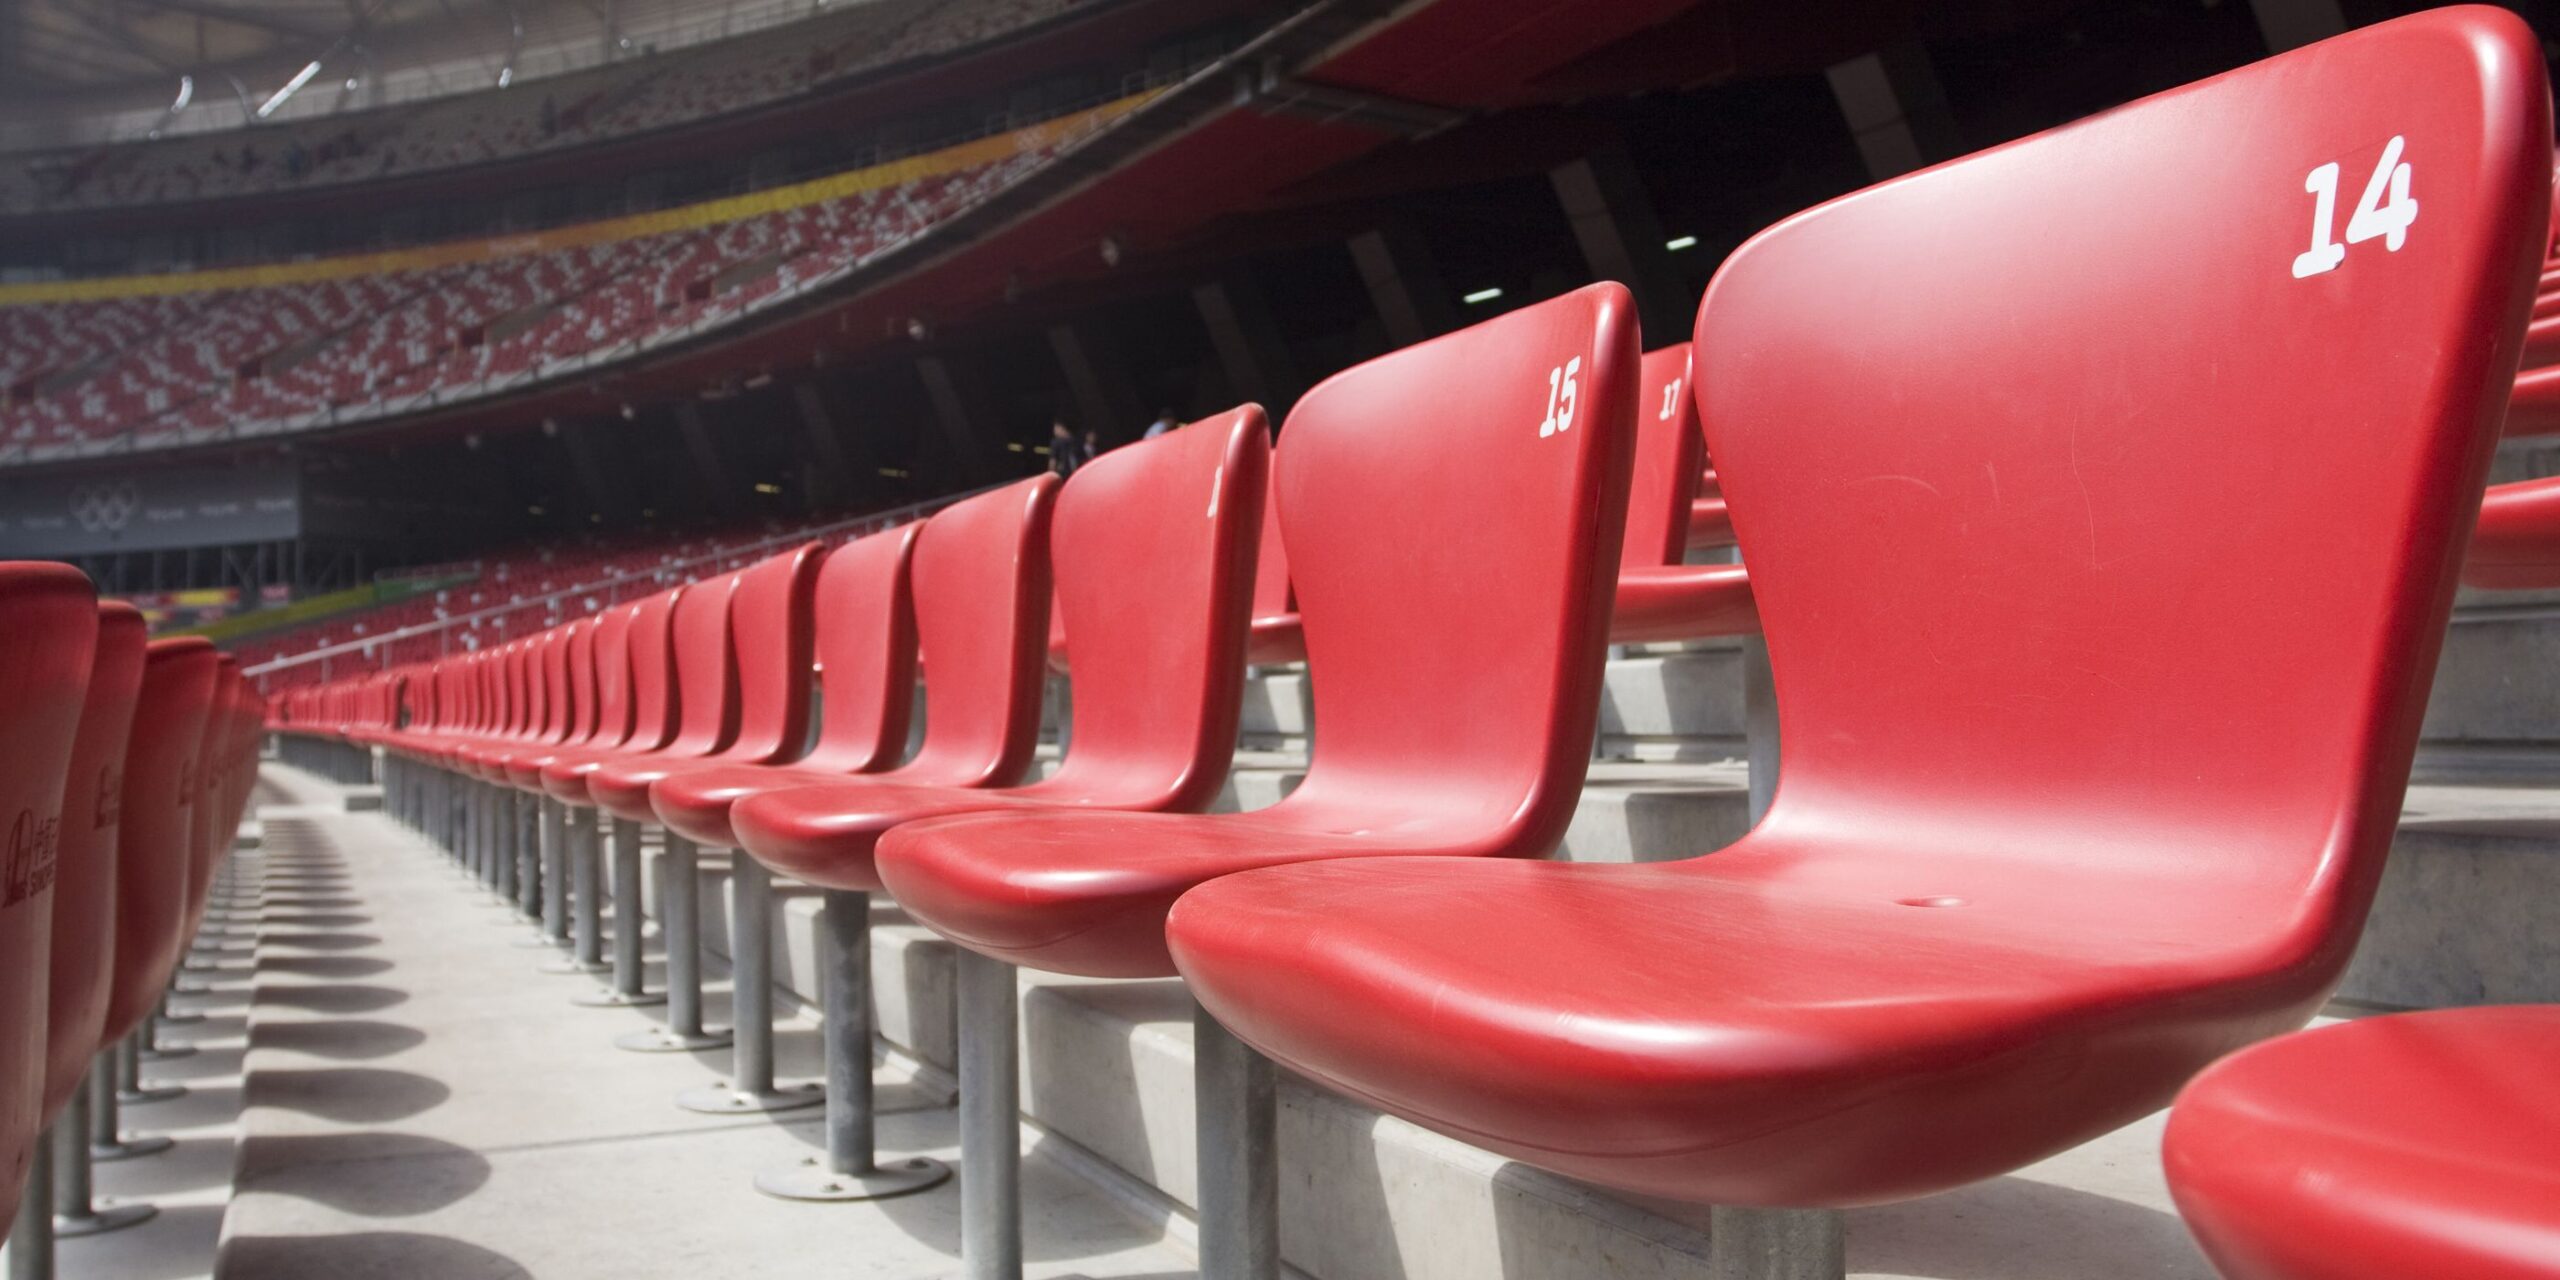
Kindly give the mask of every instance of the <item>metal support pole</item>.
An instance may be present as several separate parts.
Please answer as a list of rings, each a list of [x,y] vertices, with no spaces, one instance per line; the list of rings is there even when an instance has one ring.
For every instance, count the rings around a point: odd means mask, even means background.
[[[502,789],[493,807],[495,834],[493,864],[493,889],[502,902],[512,907],[519,900],[520,862],[519,840],[522,825],[515,819],[525,794],[512,788]],[[511,920],[513,914],[511,910],[503,919]]]
[[[772,949],[771,930],[773,903],[770,871],[742,852],[732,859],[731,884],[732,1017],[734,1041],[732,1079],[681,1093],[676,1103],[685,1110],[714,1114],[784,1111],[817,1105],[823,1101],[823,1087],[816,1083],[776,1086],[774,1075]]]
[[[1845,1233],[1841,1213],[1832,1209],[1776,1209],[1717,1206],[1710,1208],[1710,1246],[1706,1280],[1841,1280],[1845,1275]]]
[[[543,933],[552,944],[565,949],[571,942],[568,895],[570,891],[568,845],[576,811],[565,804],[550,800],[544,804],[540,832],[540,852],[543,881]]]
[[[702,1014],[699,853],[695,843],[669,829],[661,862],[660,902],[667,971],[667,1024],[618,1037],[615,1046],[633,1052],[676,1052],[718,1047],[732,1043],[733,1036],[727,1029],[705,1029]]]
[[[173,1140],[162,1134],[126,1140],[121,1133],[117,1073],[117,1048],[109,1047],[94,1058],[84,1087],[89,1109],[88,1156],[93,1163],[135,1158],[156,1154],[173,1146]]]
[[[1755,635],[1742,641],[1745,714],[1746,755],[1748,772],[1748,819],[1754,827],[1766,813],[1778,786],[1780,730],[1770,661],[1765,642]]]
[[[519,891],[516,904],[520,915],[527,920],[540,920],[546,891],[541,868],[541,846],[540,829],[545,805],[556,802],[547,797],[522,795],[511,808],[508,817],[514,832],[514,844],[518,865]]]
[[[47,1135],[54,1172],[52,1234],[57,1238],[73,1238],[104,1233],[137,1224],[155,1215],[157,1209],[147,1204],[104,1205],[95,1202],[90,1137],[92,1114],[90,1089],[85,1085],[74,1093],[73,1101]]]
[[[1193,1006],[1200,1280],[1278,1280],[1280,1273],[1276,1128],[1276,1070],[1271,1061],[1247,1046],[1195,1002]]]
[[[666,995],[646,991],[643,958],[643,905],[640,883],[643,866],[640,823],[617,815],[611,827],[611,903],[613,914],[612,983],[573,998],[573,1003],[587,1007],[634,1007],[665,1003]],[[580,914],[581,927],[587,926],[593,911]]]
[[[1014,966],[962,948],[958,956],[958,1034],[961,1152],[962,1280],[1021,1280],[1023,1265],[1020,1183],[1018,999]]]
[[[877,1164],[871,1053],[872,1040],[869,895],[860,891],[827,890],[820,922],[819,944],[826,1061],[826,1152],[756,1176],[756,1189],[779,1198],[809,1201],[843,1201],[875,1199],[927,1189],[949,1179],[949,1167],[926,1157],[908,1158],[883,1169]]]
[[[185,1096],[188,1091],[183,1085],[143,1082],[140,1072],[142,1038],[145,1032],[143,1027],[138,1027],[114,1049],[118,1084],[116,1092],[117,1102],[122,1106],[144,1105],[166,1101]]]
[[[544,972],[558,974],[590,974],[604,972],[608,967],[603,959],[601,929],[601,827],[608,816],[603,809],[567,811],[564,823],[563,857],[568,867],[568,911],[572,943],[572,953],[541,966]]]
[[[0,1244],[0,1255],[5,1255],[5,1280],[53,1280],[55,1274],[52,1205],[52,1132],[50,1128],[33,1144],[14,1223],[4,1244]]]

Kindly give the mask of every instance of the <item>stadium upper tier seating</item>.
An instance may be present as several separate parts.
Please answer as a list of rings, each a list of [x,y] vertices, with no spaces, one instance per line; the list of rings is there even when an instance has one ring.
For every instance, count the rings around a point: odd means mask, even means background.
[[[576,147],[763,106],[905,63],[943,56],[1109,0],[876,0],[821,18],[586,72],[370,112],[266,127],[18,156],[0,164],[0,216],[216,199],[420,174]]]
[[[799,294],[861,265],[1028,173],[1114,115],[1109,107],[1005,137],[746,199],[550,234],[565,246],[529,252],[524,241],[492,241],[392,257],[405,265],[377,272],[366,258],[319,264],[325,279],[188,292],[184,275],[144,282],[162,292],[94,300],[11,304],[0,293],[0,457],[120,444],[142,446],[267,433],[386,415],[504,389],[623,357]]]

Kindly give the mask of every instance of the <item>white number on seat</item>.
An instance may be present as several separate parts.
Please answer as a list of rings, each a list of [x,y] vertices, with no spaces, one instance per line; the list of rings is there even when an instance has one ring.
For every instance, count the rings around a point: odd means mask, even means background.
[[[2390,138],[2347,224],[2343,244],[2333,237],[2340,169],[2336,161],[2314,168],[2305,180],[2305,190],[2315,197],[2312,246],[2293,260],[2292,275],[2298,279],[2335,270],[2345,258],[2346,246],[2381,237],[2387,251],[2395,252],[2405,244],[2408,229],[2417,216],[2418,204],[2409,194],[2412,167],[2401,159],[2406,144],[2402,135]]]
[[[1667,421],[1673,419],[1684,378],[1675,378],[1665,385],[1662,405],[1658,414],[1659,420]]]
[[[1539,437],[1545,438],[1571,429],[1578,398],[1577,380],[1582,361],[1581,356],[1575,356],[1564,365],[1550,370],[1550,394],[1546,417],[1540,424]]]

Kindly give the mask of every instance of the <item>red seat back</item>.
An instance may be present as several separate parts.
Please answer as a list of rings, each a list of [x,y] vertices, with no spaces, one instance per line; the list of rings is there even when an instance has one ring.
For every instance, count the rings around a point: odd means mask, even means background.
[[[1602,283],[1379,358],[1325,380],[1294,407],[1277,452],[1275,490],[1305,637],[1319,735],[1305,782],[1283,804],[1318,820],[1365,826],[1427,812],[1466,848],[1544,851],[1560,838],[1578,798],[1595,723],[1616,559],[1622,542],[1638,383],[1635,310],[1623,287]]]
[[[896,765],[907,744],[914,697],[917,642],[910,582],[913,550],[923,525],[911,523],[848,542],[828,555],[819,574],[815,595],[816,652],[824,694],[818,740],[806,764],[835,772],[867,772]]]
[[[97,652],[65,780],[55,878],[46,1083],[42,1113],[48,1123],[67,1105],[94,1055],[105,1020],[114,967],[118,838],[123,770],[141,682],[147,638],[144,617],[131,605],[110,601],[99,604]]]
[[[764,764],[797,758],[807,741],[814,652],[814,604],[816,581],[826,551],[823,543],[811,542],[740,570],[730,605],[737,676],[738,732],[726,756]]]
[[[1261,408],[1250,406],[1114,450],[1079,467],[1057,498],[1051,542],[1055,594],[1074,654],[1072,743],[1054,783],[1096,803],[1146,809],[1190,810],[1205,807],[1224,781],[1238,731],[1246,636],[1267,481],[1270,432]]]
[[[631,635],[634,620],[642,605],[635,603],[611,608],[597,618],[586,683],[592,691],[593,716],[589,716],[583,743],[601,747],[619,746],[629,737],[633,723]]]
[[[0,710],[0,760],[0,830],[8,841],[0,853],[0,1197],[0,1236],[5,1234],[25,1180],[30,1152],[41,1128],[47,1070],[48,982],[60,813],[66,776],[83,712],[84,692],[94,661],[99,618],[88,578],[66,565],[0,561]]]
[[[928,696],[926,739],[902,773],[916,780],[949,785],[1010,785],[1028,769],[1036,741],[1046,664],[1050,515],[1058,480],[1046,474],[954,504],[926,520],[913,554],[911,580],[922,667]]]
[[[1641,364],[1641,391],[1636,405],[1637,431],[1625,537],[1619,561],[1623,567],[1655,567],[1682,563],[1685,553],[1691,501],[1696,495],[1705,452],[1689,383],[1690,343],[1680,342],[1644,354]]]
[[[619,745],[629,750],[645,751],[661,749],[676,734],[679,703],[672,630],[673,613],[686,588],[678,587],[646,597],[634,606],[628,641],[631,682],[631,731]]]
[[[737,673],[729,608],[738,581],[735,572],[698,581],[683,588],[672,609],[669,632],[676,677],[676,729],[663,749],[672,757],[685,758],[709,755],[728,747],[738,733]]]
[[[180,951],[191,940],[208,902],[213,870],[230,850],[234,829],[225,825],[229,817],[226,808],[231,720],[244,684],[238,659],[228,653],[219,656],[219,667],[200,746],[195,777],[199,790],[193,807],[186,903],[178,943]]]
[[[115,977],[101,1045],[123,1038],[154,1007],[177,958],[188,897],[198,754],[212,708],[220,655],[199,636],[155,640],[147,647],[143,678],[125,764],[118,841]]]
[[[2437,11],[2357,32],[1829,203],[1765,231],[1726,262],[1707,293],[1696,330],[1698,402],[1758,593],[1783,729],[1781,784],[1768,817],[1731,859],[1764,841],[1879,842],[1899,857],[1996,868],[2017,895],[2107,895],[2164,980],[2213,975],[2315,1003],[2347,958],[2396,823],[2418,723],[2530,300],[2549,198],[2550,120],[2541,56],[2521,22],[2477,7]],[[2421,211],[2403,239],[2352,223],[2360,192],[2393,190],[2392,165],[2413,165]]]

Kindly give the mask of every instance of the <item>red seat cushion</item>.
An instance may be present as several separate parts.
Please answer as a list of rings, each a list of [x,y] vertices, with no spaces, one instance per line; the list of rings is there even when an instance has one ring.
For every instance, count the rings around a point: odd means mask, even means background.
[[[2475,1008],[2373,1018],[2295,1034],[2237,1053],[2199,1076],[2181,1095],[2165,1135],[2164,1160],[2178,1206],[2219,1271],[2231,1280],[2344,1280],[2351,1277],[2462,1277],[2466,1280],[2549,1280],[2560,1275],[2560,1093],[2552,1087],[2554,1064],[2560,1064],[2560,1006]]]

